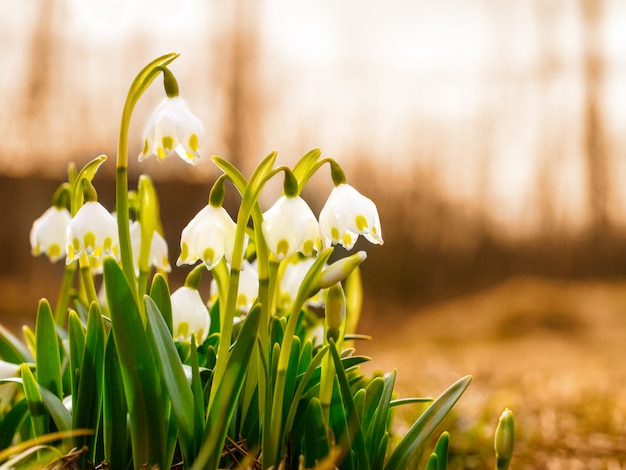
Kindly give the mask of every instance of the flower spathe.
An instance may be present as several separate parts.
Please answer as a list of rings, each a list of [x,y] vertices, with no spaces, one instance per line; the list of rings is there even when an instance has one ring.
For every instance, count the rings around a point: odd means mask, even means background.
[[[223,207],[215,207],[209,204],[202,209],[188,224],[183,230],[181,236],[181,252],[176,264],[195,264],[198,260],[202,260],[210,271],[224,256],[227,262],[231,264],[235,240],[236,224]]]
[[[53,206],[45,211],[39,218],[34,221],[30,233],[31,252],[35,256],[45,253],[53,264],[66,255],[66,236],[67,228],[71,220],[70,212],[65,208],[61,208]]]
[[[283,194],[272,207],[263,214],[264,218],[262,225],[262,230],[270,251],[280,260],[285,259],[298,251],[306,256],[312,256],[315,250],[318,250],[321,244],[320,229],[316,218],[307,203],[299,196],[288,197]]]
[[[165,239],[156,231],[154,231],[152,236],[149,259],[149,265],[169,273],[171,269],[168,258],[168,248]],[[140,256],[141,234],[141,224],[137,221],[133,221],[131,224],[130,233],[132,250],[134,257],[134,261],[136,273],[139,274],[139,270],[138,261]]]
[[[201,121],[191,112],[186,103],[180,96],[165,98],[153,113],[144,131],[144,140],[143,149],[139,156],[139,162],[151,155],[155,155],[161,160],[174,153],[188,163],[195,165],[199,156],[199,149],[204,137],[204,129]]]
[[[185,286],[184,285],[171,294],[173,333],[175,339],[186,341],[190,339],[192,334],[195,334],[196,343],[199,345],[203,343],[208,334],[210,326],[210,318],[208,310],[203,301],[197,289]]]
[[[98,261],[109,255],[119,258],[119,247],[117,223],[115,219],[99,202],[89,201],[82,206],[71,220],[67,228],[66,238],[67,264],[81,257],[85,253],[90,260],[94,259]]]
[[[320,228],[326,245],[339,243],[349,250],[353,247],[359,235],[363,235],[366,239],[375,244],[383,244],[382,233],[378,211],[374,202],[361,194],[349,184],[342,183],[333,188],[326,203],[320,213]]]

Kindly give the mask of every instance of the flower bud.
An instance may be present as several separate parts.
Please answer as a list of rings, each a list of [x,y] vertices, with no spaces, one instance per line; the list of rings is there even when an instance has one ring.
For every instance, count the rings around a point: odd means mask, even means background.
[[[346,309],[346,301],[343,289],[340,283],[337,283],[328,289],[326,301],[326,307],[325,311],[326,315],[326,323],[327,331],[326,336],[329,340],[331,338],[336,342],[338,341],[345,317]]]
[[[342,259],[335,262],[322,271],[319,281],[319,288],[327,288],[346,279],[349,274],[365,260],[367,256],[365,251],[360,251],[350,256]]]
[[[508,469],[514,448],[515,434],[513,414],[508,408],[505,409],[500,418],[495,434],[494,445],[496,456],[496,470],[504,470]]]

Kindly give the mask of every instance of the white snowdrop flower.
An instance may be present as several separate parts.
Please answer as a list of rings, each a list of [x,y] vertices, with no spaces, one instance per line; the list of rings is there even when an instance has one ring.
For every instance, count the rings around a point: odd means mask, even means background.
[[[215,207],[209,204],[202,209],[188,224],[183,230],[181,236],[181,252],[176,264],[195,264],[198,260],[202,260],[210,271],[224,256],[229,265],[231,262],[235,243],[236,225],[227,212],[223,207]]]
[[[186,286],[182,286],[171,294],[172,315],[173,325],[173,335],[175,339],[186,341],[190,339],[192,334],[195,334],[196,342],[199,345],[203,343],[208,334],[210,326],[210,318],[208,310],[201,297],[198,290]]]
[[[35,256],[45,253],[48,258],[54,263],[66,255],[66,236],[67,228],[71,220],[70,212],[65,208],[61,208],[53,206],[45,211],[39,218],[34,221],[30,233],[31,252]]]
[[[281,196],[271,208],[263,214],[264,218],[262,225],[262,230],[270,251],[280,260],[284,259],[297,252],[311,257],[320,246],[321,242],[319,225],[315,216],[306,202],[300,196]]]
[[[320,227],[326,246],[339,243],[349,250],[353,247],[359,235],[363,235],[366,239],[375,244],[383,244],[382,234],[379,216],[376,206],[373,201],[359,193],[356,189],[346,183],[342,183],[333,188],[326,203],[320,213]]]
[[[106,256],[111,255],[119,259],[119,247],[117,223],[114,217],[98,202],[92,201],[85,203],[71,220],[67,228],[66,236],[67,264],[78,258],[84,253],[90,258],[100,261]]]
[[[186,103],[179,95],[171,98],[167,97],[160,104],[153,113],[144,131],[144,142],[143,149],[139,156],[139,162],[151,155],[155,155],[161,160],[174,153],[188,163],[195,165],[199,156],[199,149],[204,137],[204,129],[200,120],[191,112]]]

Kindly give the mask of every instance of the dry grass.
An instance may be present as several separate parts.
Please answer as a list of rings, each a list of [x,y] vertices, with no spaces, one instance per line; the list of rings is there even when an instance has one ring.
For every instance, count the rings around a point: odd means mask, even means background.
[[[363,324],[365,332],[374,335],[374,341],[359,345],[359,351],[374,358],[368,369],[398,370],[397,388],[400,396],[436,395],[461,376],[471,374],[474,381],[455,409],[455,414],[445,426],[452,432],[452,446],[456,457],[451,468],[493,468],[492,437],[500,413],[506,407],[513,409],[517,427],[517,444],[512,469],[626,469],[626,364],[624,350],[626,343],[626,283],[559,282],[525,278],[513,280],[482,293],[462,298],[405,315],[366,315]],[[396,421],[400,428],[420,412],[407,409]]]

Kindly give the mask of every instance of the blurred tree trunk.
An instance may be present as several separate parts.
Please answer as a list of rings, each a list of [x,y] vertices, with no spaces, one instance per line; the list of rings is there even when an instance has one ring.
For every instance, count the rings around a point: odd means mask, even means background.
[[[589,205],[591,213],[592,233],[594,237],[605,236],[610,224],[607,205],[609,193],[608,160],[605,138],[603,130],[603,119],[601,106],[603,79],[603,58],[601,38],[603,0],[581,0],[583,28],[583,70],[585,93],[583,105],[584,121],[584,149],[587,169]]]

